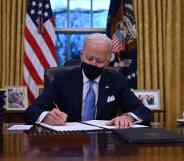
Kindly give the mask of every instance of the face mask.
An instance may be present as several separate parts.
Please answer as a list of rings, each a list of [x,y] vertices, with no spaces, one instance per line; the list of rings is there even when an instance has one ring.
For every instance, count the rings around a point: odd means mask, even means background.
[[[103,71],[103,68],[100,68],[96,66],[82,62],[81,66],[85,74],[88,79],[93,80],[97,78]]]

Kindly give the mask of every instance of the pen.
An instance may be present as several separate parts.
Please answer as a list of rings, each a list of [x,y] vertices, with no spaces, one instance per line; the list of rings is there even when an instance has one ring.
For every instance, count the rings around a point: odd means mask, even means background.
[[[59,109],[58,105],[54,102],[53,101],[54,108],[55,108]]]

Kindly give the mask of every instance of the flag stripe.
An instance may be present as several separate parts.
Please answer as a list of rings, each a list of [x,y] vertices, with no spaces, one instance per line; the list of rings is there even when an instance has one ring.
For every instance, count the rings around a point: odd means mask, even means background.
[[[42,50],[41,52],[40,47],[37,43],[34,38],[31,34],[27,28],[26,26],[25,30],[25,34],[26,38],[25,38],[28,42],[34,51],[37,55],[37,56],[44,68],[48,68],[49,66],[48,62],[47,61],[43,55]],[[26,47],[25,50],[27,50]]]
[[[33,101],[38,94],[38,85],[43,84],[44,78],[44,70],[50,67],[54,67],[57,66],[56,55],[56,41],[55,43],[56,38],[55,31],[53,14],[52,13],[50,2],[49,0],[27,0],[27,8],[26,21],[24,33],[24,45],[25,49],[24,54],[24,78],[23,82],[28,88],[29,101]]]
[[[27,56],[28,58],[32,65],[33,63],[34,65],[34,69],[35,67],[36,72],[39,76],[42,81],[44,80],[44,74],[43,76],[44,70],[44,69],[41,63],[36,54],[31,47],[29,43],[25,40],[25,43],[24,44],[26,49],[25,52],[26,52],[25,54],[26,58]]]
[[[30,61],[30,60],[27,56],[26,54],[24,57],[25,66],[29,69],[30,69],[32,78],[39,84],[42,84],[43,82],[43,80],[41,80],[37,72],[34,67]]]
[[[50,20],[46,22],[44,26],[48,33],[51,39],[51,41],[55,47],[55,41],[56,37],[55,32],[55,28],[53,22]]]
[[[30,89],[28,84],[26,83],[24,79],[23,80],[23,85],[27,86],[28,93],[29,101],[32,102],[33,102],[35,98],[32,93]]]
[[[30,87],[30,90],[33,96],[36,97],[37,97],[38,93],[37,83],[33,80],[31,75],[26,66],[24,64],[24,79],[26,83],[28,86],[29,89]]]
[[[47,61],[49,64],[49,66],[53,66],[53,67],[57,65],[56,62],[57,61],[53,58],[50,50],[45,42],[45,41],[41,35],[41,34],[36,33],[38,32],[38,30],[35,25],[32,21],[29,15],[25,16],[27,17],[27,24],[26,26],[34,38],[36,42],[40,48],[44,56],[47,60]]]
[[[44,37],[45,42],[50,50],[53,57],[54,57],[56,60],[55,55],[56,50],[55,45],[52,40],[52,36],[51,38],[49,31],[48,33],[48,30],[44,30],[44,32],[42,36]]]

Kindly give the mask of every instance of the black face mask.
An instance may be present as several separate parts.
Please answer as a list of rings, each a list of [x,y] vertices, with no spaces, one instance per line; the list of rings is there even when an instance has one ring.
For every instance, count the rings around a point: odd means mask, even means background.
[[[85,74],[88,79],[93,80],[97,78],[103,71],[103,68],[100,68],[96,66],[82,62],[81,66]]]

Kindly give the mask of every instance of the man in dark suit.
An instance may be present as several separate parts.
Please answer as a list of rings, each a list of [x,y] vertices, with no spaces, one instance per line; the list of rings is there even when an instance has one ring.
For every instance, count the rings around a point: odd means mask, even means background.
[[[81,52],[81,60],[82,62],[81,67],[79,67],[56,74],[55,78],[52,82],[26,111],[25,116],[27,123],[42,122],[53,125],[63,125],[67,121],[84,121],[93,119],[102,120],[111,120],[110,124],[113,124],[117,127],[128,127],[132,125],[134,121],[142,121],[149,122],[151,119],[151,113],[149,109],[142,104],[128,87],[127,81],[125,79],[120,73],[104,69],[108,64],[111,57],[111,53],[112,45],[111,40],[102,34],[92,34],[87,37],[83,48]]]

